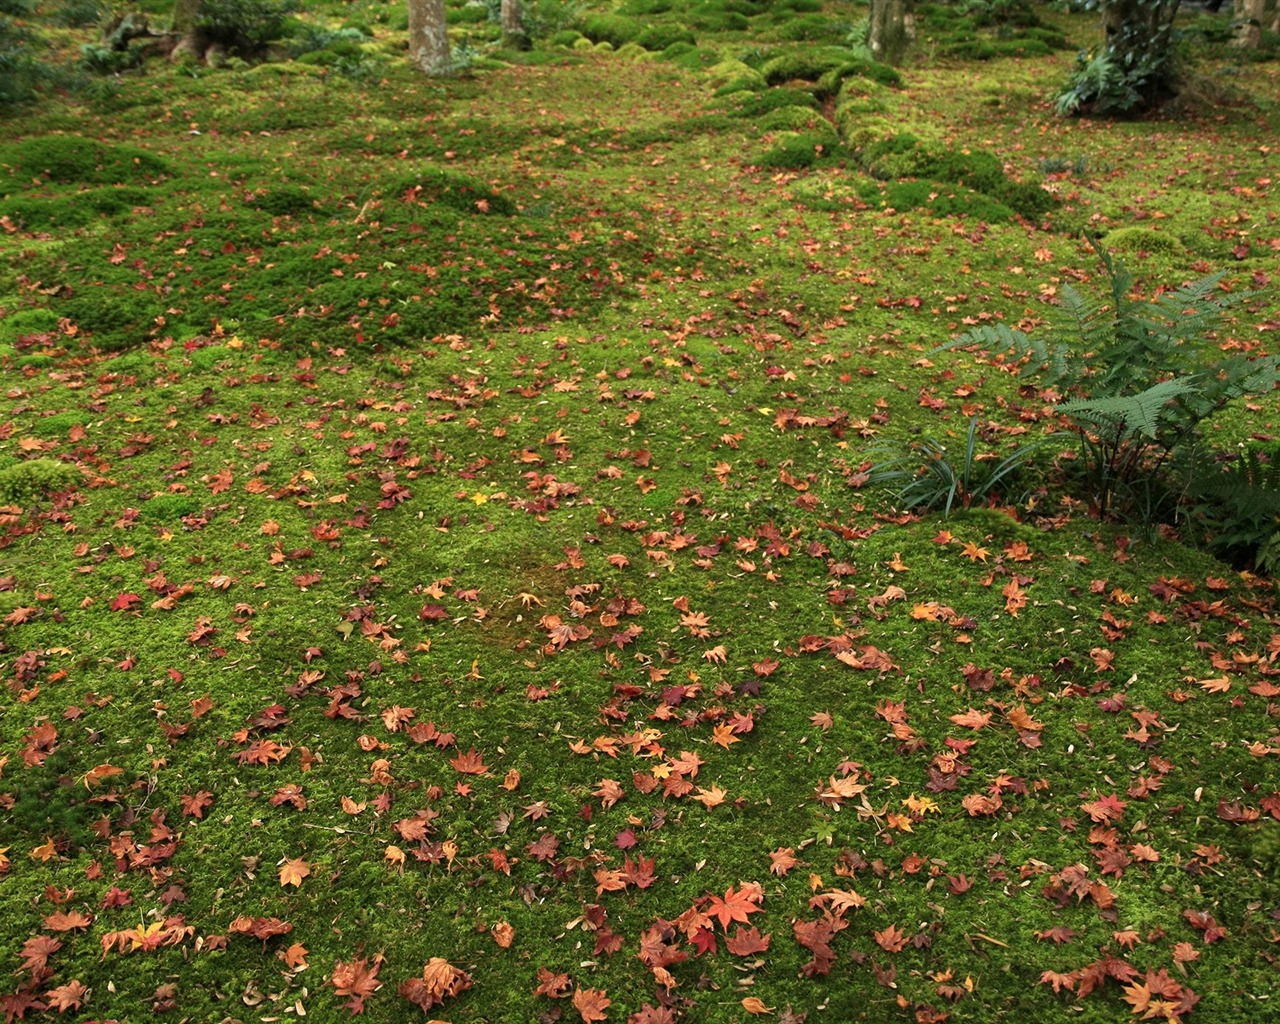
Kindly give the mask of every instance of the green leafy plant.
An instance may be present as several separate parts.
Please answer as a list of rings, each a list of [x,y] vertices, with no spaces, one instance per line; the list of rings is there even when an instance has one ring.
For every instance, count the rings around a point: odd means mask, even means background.
[[[1202,424],[1232,401],[1246,394],[1270,391],[1276,382],[1278,358],[1223,354],[1205,342],[1222,323],[1225,313],[1246,295],[1219,289],[1224,275],[1218,272],[1149,300],[1132,297],[1133,276],[1102,247],[1096,248],[1110,284],[1109,301],[1092,301],[1067,284],[1060,287],[1061,309],[1048,330],[1032,336],[1001,324],[983,325],[944,345],[944,349],[976,344],[1003,349],[1027,361],[1022,370],[1063,395],[1057,408],[1067,419],[1078,442],[1086,500],[1097,515],[1137,515],[1151,523],[1206,467],[1200,442]]]
[[[1271,573],[1280,567],[1280,445],[1253,443],[1240,450],[1219,472],[1205,473],[1196,481],[1192,495],[1193,514],[1206,536],[1208,545],[1219,557]]]
[[[955,459],[948,444],[930,436],[882,444],[868,452],[873,463],[866,480],[868,484],[888,487],[894,492],[896,505],[905,510],[941,511],[948,518],[956,507],[967,509],[1001,500],[1007,496],[1006,488],[1043,443],[1044,439],[1021,446],[1007,456],[978,451],[979,425],[976,417],[970,419],[963,447]]]
[[[1180,75],[1174,21],[1179,5],[1177,0],[1146,0],[1130,3],[1116,3],[1105,0],[1087,0],[1086,9],[1102,9],[1107,36],[1102,46],[1079,55],[1073,75],[1056,101],[1059,114],[1089,113],[1103,115],[1127,115],[1148,108],[1176,92]]]

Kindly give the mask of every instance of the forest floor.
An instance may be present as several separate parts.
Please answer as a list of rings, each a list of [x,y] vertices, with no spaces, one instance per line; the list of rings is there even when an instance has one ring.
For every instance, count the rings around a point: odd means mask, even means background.
[[[1042,326],[1068,286],[1098,301],[1109,296],[1096,238],[1129,266],[1144,299],[1219,270],[1216,294],[1245,297],[1204,352],[1273,352],[1280,245],[1280,65],[1209,54],[1200,90],[1219,104],[1129,123],[1057,118],[1051,95],[1071,71],[1075,49],[965,63],[934,42],[896,83],[822,87],[811,64],[824,14],[800,2],[655,57],[585,44],[479,61],[469,75],[433,82],[407,68],[393,7],[338,4],[309,18],[360,19],[372,35],[354,58],[180,69],[159,65],[46,99],[3,122],[0,240],[0,676],[0,1004],[8,1020],[341,1020],[362,1009],[374,1021],[1207,1021],[1275,1021],[1280,928],[1280,610],[1273,581],[1218,559],[1187,511],[1167,523],[1101,520],[1076,488],[1057,395],[986,350],[935,351],[972,326]],[[1026,470],[980,509],[911,513],[866,479],[877,445],[933,437],[961,459],[973,420],[979,466],[1043,438]],[[1003,174],[986,191],[867,166],[860,147],[906,132],[959,164],[987,153]],[[1280,399],[1259,393],[1232,405],[1206,431],[1223,454],[1280,436]],[[1059,18],[1074,45],[1091,45],[1092,20]]]

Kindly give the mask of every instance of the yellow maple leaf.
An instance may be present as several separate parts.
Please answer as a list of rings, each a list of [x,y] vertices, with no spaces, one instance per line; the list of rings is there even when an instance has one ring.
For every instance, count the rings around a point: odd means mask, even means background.
[[[713,733],[712,742],[725,748],[726,749],[734,743],[740,742],[740,738],[734,734],[734,729],[731,723],[719,723],[713,729]]]
[[[45,862],[58,857],[57,849],[52,838],[46,838],[46,842],[32,850],[29,855],[31,858]]]

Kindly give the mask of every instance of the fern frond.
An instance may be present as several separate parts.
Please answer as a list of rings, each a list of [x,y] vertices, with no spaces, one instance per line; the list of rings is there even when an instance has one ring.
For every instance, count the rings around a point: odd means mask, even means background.
[[[1114,311],[1106,304],[1088,300],[1069,284],[1063,284],[1058,291],[1060,303],[1059,311],[1055,318],[1064,328],[1069,328],[1079,337],[1080,347],[1083,351],[1094,351],[1104,346],[1109,339],[1114,325]]]
[[[1002,323],[981,325],[934,348],[929,354],[975,345],[979,345],[1002,351],[1010,351],[1022,354],[1032,351],[1033,347],[1031,340],[1025,332],[1010,328]]]
[[[1156,441],[1159,436],[1161,414],[1172,401],[1195,390],[1195,381],[1184,378],[1177,378],[1158,383],[1135,395],[1115,396],[1096,399],[1081,399],[1062,403],[1058,408],[1063,412],[1077,419],[1102,425],[1116,427],[1123,425],[1124,431],[1131,436],[1142,436]]]

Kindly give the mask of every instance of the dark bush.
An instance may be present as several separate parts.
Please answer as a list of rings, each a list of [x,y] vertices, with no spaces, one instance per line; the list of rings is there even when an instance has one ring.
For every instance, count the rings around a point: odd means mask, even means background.
[[[220,44],[241,55],[252,55],[261,52],[267,44],[283,36],[288,16],[299,9],[298,0],[203,0],[196,24],[211,42]]]
[[[777,33],[779,38],[790,41],[840,40],[849,32],[848,24],[831,19],[819,14],[811,14],[788,21],[781,25]]]

